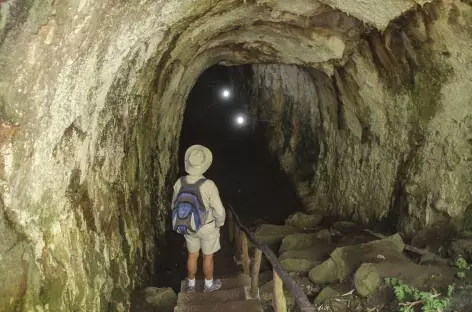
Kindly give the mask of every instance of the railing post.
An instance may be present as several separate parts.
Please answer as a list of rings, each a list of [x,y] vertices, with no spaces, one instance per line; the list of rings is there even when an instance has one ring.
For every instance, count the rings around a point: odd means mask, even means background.
[[[246,233],[242,232],[241,235],[241,240],[243,259],[243,264],[244,274],[249,276],[250,274],[249,260],[248,245],[248,241]]]
[[[241,232],[239,228],[240,227],[235,227],[235,244],[236,252],[235,256],[236,260],[240,260],[241,258]]]
[[[231,211],[228,211],[228,221],[229,235],[229,239],[230,243],[233,243],[234,239],[234,231],[235,225],[233,215]]]
[[[251,289],[251,297],[253,298],[257,298],[259,293],[259,280],[260,268],[262,256],[262,252],[259,248],[255,248],[254,258],[254,262],[252,268]]]
[[[273,270],[273,293],[272,302],[274,310],[274,312],[287,312],[286,301],[283,290],[283,283],[279,276],[276,272],[277,271]]]
[[[241,250],[242,240],[245,239],[245,245],[244,252],[246,256],[245,259],[245,273],[249,271],[249,261],[247,245],[248,245],[248,238],[257,247],[272,265],[274,278],[273,284],[273,295],[272,302],[275,312],[287,312],[286,301],[283,290],[283,283],[285,283],[287,287],[294,296],[296,302],[301,311],[308,312],[316,312],[315,308],[309,300],[300,285],[289,275],[280,262],[277,257],[267,244],[261,242],[256,239],[253,233],[243,225],[234,209],[229,204],[229,208],[233,215],[234,224],[238,226],[234,226],[234,236],[236,248],[236,255],[237,261],[241,260]],[[251,281],[251,295],[255,294],[258,289],[258,280],[259,276],[258,272],[260,265],[257,260],[262,258],[262,256],[255,256],[253,271],[253,277]],[[241,232],[245,233],[243,239]]]

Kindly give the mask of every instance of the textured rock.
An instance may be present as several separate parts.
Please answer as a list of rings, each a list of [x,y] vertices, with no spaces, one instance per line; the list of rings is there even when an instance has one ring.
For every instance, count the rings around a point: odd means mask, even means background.
[[[256,239],[260,241],[271,245],[276,244],[280,244],[285,237],[292,234],[299,232],[300,230],[292,226],[288,225],[283,226],[268,224],[263,224],[258,227],[254,234]]]
[[[280,261],[283,268],[288,271],[291,272],[303,273],[307,273],[313,268],[320,263],[319,261],[315,261],[307,259],[302,259],[286,258]]]
[[[25,241],[25,237],[16,233],[15,229],[11,228],[11,224],[6,218],[0,201],[0,240],[2,248],[0,251],[0,285],[6,285],[6,287],[0,287],[0,297],[5,299],[0,301],[0,311],[14,311],[19,310],[22,305],[23,297],[26,293],[28,282],[28,273],[32,271],[33,261],[33,252],[30,245]],[[35,282],[33,278],[30,282]]]
[[[354,234],[359,232],[362,230],[360,226],[354,223],[346,221],[338,221],[331,225],[331,228],[345,235],[350,234]]]
[[[311,270],[309,273],[310,280],[317,284],[321,284],[344,280],[358,268],[363,262],[371,262],[375,263],[385,261],[397,263],[408,262],[407,258],[402,253],[404,244],[400,236],[397,234],[387,238],[359,245],[336,248],[331,254],[329,259]]]
[[[313,247],[305,249],[296,250],[292,250],[285,252],[280,255],[279,260],[290,258],[295,259],[305,259],[315,261],[323,261],[328,258],[330,253],[334,250],[336,246],[331,244],[318,244]]]
[[[340,293],[330,287],[325,287],[318,295],[314,301],[314,304],[317,305],[321,304],[328,300],[336,297],[340,295]]]
[[[445,289],[446,285],[451,285],[458,279],[455,277],[456,269],[450,267],[441,265],[442,266],[419,265],[410,261],[407,261],[399,259],[390,259],[388,260],[382,261],[375,263],[369,263],[369,270],[376,271],[381,278],[393,277],[401,280],[407,284],[422,290],[439,289]]]
[[[383,35],[374,31],[357,45],[348,61],[340,68],[326,74],[311,69],[279,65],[253,65],[253,96],[252,113],[258,118],[269,121],[265,129],[270,150],[279,160],[284,170],[292,179],[307,211],[321,214],[338,216],[365,224],[390,217],[389,223],[410,238],[419,230],[437,224],[451,223],[457,227],[470,228],[471,181],[472,171],[471,162],[472,148],[470,137],[472,122],[472,73],[466,69],[472,57],[472,30],[465,21],[472,19],[472,8],[463,2],[453,1],[425,5],[417,12],[411,12],[400,18],[402,31],[390,24]],[[356,17],[368,5],[371,22],[382,28],[386,25],[382,20],[408,7],[408,0],[397,3],[369,1],[360,3],[330,0],[323,3],[338,5]],[[388,14],[379,7],[383,6],[393,9]]]
[[[339,281],[336,270],[337,270],[337,266],[335,262],[330,258],[309,271],[309,279],[314,283],[319,285],[333,283]]]
[[[282,239],[282,243],[279,249],[279,253],[281,254],[287,251],[305,249],[319,245],[323,246],[330,243],[330,236],[323,235],[327,232],[324,231],[320,233],[316,233],[308,234],[300,233],[288,235]]]
[[[148,287],[138,292],[134,297],[133,295],[133,301],[131,307],[131,311],[134,312],[142,311],[143,312],[173,312],[174,308],[177,304],[177,296],[174,291],[170,288],[164,288]]]
[[[366,233],[364,234],[355,234],[344,236],[339,240],[337,244],[339,247],[346,246],[355,245],[369,242],[375,240],[379,239],[378,238]]]
[[[455,260],[460,257],[463,257],[468,263],[472,263],[472,239],[459,239],[452,241],[448,249],[448,256]]]
[[[451,244],[451,240],[455,235],[455,229],[451,224],[446,226],[437,226],[424,229],[420,230],[412,239],[411,244],[415,247],[422,249],[426,249],[434,253],[435,253],[443,246],[447,246]]]
[[[179,135],[186,98],[198,75],[211,64],[284,63],[305,67],[254,65],[254,95],[263,106],[259,111],[275,111],[270,146],[294,181],[307,209],[367,222],[388,216],[388,206],[399,213],[400,227],[410,232],[444,219],[468,224],[462,214],[470,203],[471,120],[469,63],[472,58],[469,21],[472,9],[465,3],[454,0],[441,4],[417,6],[429,1],[394,0],[312,1],[300,0],[288,1],[192,0],[147,1],[76,1],[0,0],[0,198],[5,224],[0,245],[2,271],[17,271],[2,275],[0,308],[10,311],[129,311],[130,294],[155,279],[156,238],[161,238],[167,221],[168,189],[175,179]],[[393,20],[401,23],[402,31],[388,24]],[[383,38],[374,29],[386,30]]]
[[[379,273],[374,265],[369,263],[363,263],[356,272],[354,276],[354,283],[356,290],[360,296],[366,297],[370,295],[375,292],[380,285],[381,281],[381,278]]]
[[[290,225],[298,228],[304,230],[310,230],[315,229],[317,225],[321,222],[323,217],[320,215],[315,214],[311,214],[311,215],[300,212],[295,212],[288,217],[285,222],[286,225]]]

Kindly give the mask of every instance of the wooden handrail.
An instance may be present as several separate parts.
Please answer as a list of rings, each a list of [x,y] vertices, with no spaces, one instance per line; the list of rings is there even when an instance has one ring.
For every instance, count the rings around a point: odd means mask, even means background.
[[[302,312],[316,312],[314,306],[310,302],[299,284],[285,271],[277,257],[268,246],[268,245],[264,243],[257,240],[256,239],[252,232],[247,229],[241,222],[233,207],[229,205],[229,209],[237,226],[247,237],[251,241],[253,245],[260,249],[267,259],[271,264],[273,268],[274,273],[279,277],[293,295],[296,302],[301,311]],[[274,283],[278,282],[274,280]],[[235,228],[235,232],[237,231]]]

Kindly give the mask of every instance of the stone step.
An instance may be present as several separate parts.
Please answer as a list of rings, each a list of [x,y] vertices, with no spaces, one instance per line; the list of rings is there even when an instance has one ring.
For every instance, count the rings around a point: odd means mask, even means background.
[[[182,305],[175,307],[174,312],[262,312],[263,310],[258,299],[252,299],[248,300],[225,302],[220,302],[211,304],[203,305]]]
[[[177,305],[204,305],[214,303],[236,301],[246,300],[246,292],[243,286],[238,288],[227,289],[210,292],[204,293],[194,292],[196,293],[188,293],[182,292],[178,294],[178,298]]]
[[[251,280],[249,276],[244,275],[240,274],[242,275],[221,278],[222,282],[222,286],[221,290],[238,288],[249,287],[251,283]],[[203,292],[204,280],[202,279],[197,279],[196,282],[196,292]],[[184,281],[181,281],[181,285],[180,292],[184,293],[186,288],[186,280],[182,280]]]

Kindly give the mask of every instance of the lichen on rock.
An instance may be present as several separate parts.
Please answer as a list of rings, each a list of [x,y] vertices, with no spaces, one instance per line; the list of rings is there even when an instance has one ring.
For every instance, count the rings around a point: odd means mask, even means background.
[[[212,64],[253,64],[253,88],[256,115],[270,118],[266,132],[270,148],[292,180],[308,211],[354,219],[367,223],[392,215],[406,233],[442,220],[467,224],[463,214],[470,202],[471,100],[470,91],[471,27],[466,23],[472,15],[470,6],[457,0],[418,7],[416,1],[341,1],[275,1],[162,1],[77,1],[73,2],[9,0],[0,2],[0,184],[2,208],[0,251],[4,260],[2,270],[18,269],[5,276],[5,285],[15,285],[13,290],[0,285],[0,294],[8,296],[6,311],[128,311],[131,291],[145,286],[155,274],[156,242],[166,228],[169,193],[176,172],[178,141],[186,97],[199,74]],[[394,79],[381,73],[393,67],[401,77],[410,77],[409,83],[391,84]],[[271,232],[267,237],[279,243],[284,238]]]

